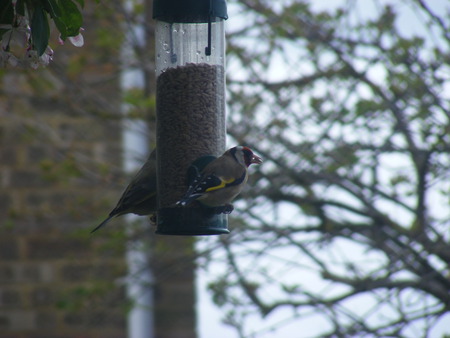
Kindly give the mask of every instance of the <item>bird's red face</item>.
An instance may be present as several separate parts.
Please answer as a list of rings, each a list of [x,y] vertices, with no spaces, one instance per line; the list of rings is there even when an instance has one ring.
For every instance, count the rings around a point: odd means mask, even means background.
[[[255,154],[253,152],[250,148],[246,147],[242,147],[242,149],[244,156],[245,162],[248,168],[251,164],[259,164],[263,163],[262,158]]]

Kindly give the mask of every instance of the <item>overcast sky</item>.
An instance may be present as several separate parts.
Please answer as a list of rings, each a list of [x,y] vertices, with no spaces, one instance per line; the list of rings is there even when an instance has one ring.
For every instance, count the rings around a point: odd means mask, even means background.
[[[214,263],[208,273],[204,271],[199,271],[197,284],[198,300],[197,306],[198,314],[198,329],[200,338],[234,338],[238,336],[235,330],[221,323],[224,314],[210,300],[211,296],[206,291],[208,282],[215,273]],[[304,338],[313,336],[317,333],[317,329],[322,323],[319,318],[310,318],[305,325],[305,321],[287,321],[281,325],[279,330],[273,332],[263,330],[278,321],[282,322],[284,320],[292,317],[291,310],[282,310],[270,315],[267,322],[261,322],[255,319],[250,325],[255,330],[260,332],[251,337],[257,338],[286,337]],[[384,1],[380,0],[378,4],[391,3],[395,4],[397,9],[401,10],[399,20],[399,26],[403,31],[406,36],[423,34],[425,30],[421,26],[416,14],[401,1]],[[358,6],[354,11],[360,15],[371,15],[376,12],[373,6],[374,1],[354,1],[353,3]],[[229,3],[229,18],[226,23],[227,29],[232,30],[240,25],[239,20],[239,12],[234,5]],[[330,9],[346,1],[332,0],[313,0],[313,8],[320,10]],[[437,337],[441,337],[443,332],[450,333],[450,314],[440,321],[433,332]],[[449,2],[445,0],[426,1],[436,13],[442,13],[443,9],[449,7]],[[283,64],[279,64],[280,70],[275,70],[274,74],[283,72]],[[211,242],[211,239],[205,239],[206,243]],[[303,275],[296,278],[306,278]],[[297,273],[302,273],[298,268]]]

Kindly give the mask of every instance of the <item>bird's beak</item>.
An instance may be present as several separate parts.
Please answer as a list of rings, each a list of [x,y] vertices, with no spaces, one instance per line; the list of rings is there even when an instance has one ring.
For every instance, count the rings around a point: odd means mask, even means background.
[[[263,162],[262,158],[254,154],[253,155],[253,156],[251,160],[251,164],[261,164]]]

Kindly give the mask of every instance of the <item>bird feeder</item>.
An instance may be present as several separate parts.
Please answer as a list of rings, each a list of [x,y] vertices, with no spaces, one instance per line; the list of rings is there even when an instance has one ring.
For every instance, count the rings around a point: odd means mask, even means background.
[[[157,121],[157,179],[158,208],[156,233],[171,235],[202,235],[227,234],[227,215],[219,214],[197,203],[186,207],[177,206],[176,203],[186,192],[194,174],[202,169],[210,160],[224,152],[226,131],[225,120],[225,42],[224,21],[227,17],[225,0],[154,0],[153,17],[156,21],[156,70],[157,82],[156,99]]]

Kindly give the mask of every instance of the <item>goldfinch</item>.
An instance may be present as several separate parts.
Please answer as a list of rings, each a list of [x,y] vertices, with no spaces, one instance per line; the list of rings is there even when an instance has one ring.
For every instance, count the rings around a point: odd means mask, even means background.
[[[151,152],[151,153],[142,167],[133,178],[123,193],[116,206],[110,213],[108,217],[94,229],[90,232],[92,233],[98,230],[112,219],[123,214],[132,213],[139,215],[147,215],[155,213],[157,209],[156,189],[157,185],[156,170],[156,149]]]
[[[262,159],[258,156],[254,154],[250,148],[243,146],[237,146],[227,150],[223,155],[213,160],[204,167],[196,176],[191,183],[186,193],[176,204],[182,206],[187,206],[197,200],[203,205],[210,208],[215,208],[220,212],[230,213],[233,209],[231,202],[241,191],[248,179],[248,167],[252,164],[258,164],[262,163]]]

